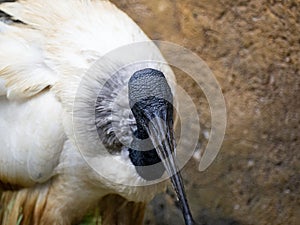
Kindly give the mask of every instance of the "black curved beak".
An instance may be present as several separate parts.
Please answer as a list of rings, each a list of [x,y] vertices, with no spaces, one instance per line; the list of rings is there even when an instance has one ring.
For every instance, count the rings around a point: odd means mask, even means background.
[[[173,129],[173,119],[167,117],[166,120],[156,117],[150,121],[149,130],[149,135],[153,143],[156,148],[157,153],[161,159],[167,172],[170,177],[173,187],[177,195],[179,201],[186,225],[193,225],[195,224],[187,201],[181,174],[177,167],[175,155],[175,141]],[[168,115],[168,112],[164,113],[162,113]]]
[[[152,69],[143,69],[145,70],[138,71],[132,76],[129,82],[129,100],[130,106],[137,123],[137,136],[146,138],[149,137],[154,148],[153,150],[162,163],[164,168],[170,177],[173,186],[177,195],[183,214],[186,225],[195,225],[187,200],[181,175],[176,163],[175,154],[175,146],[176,146],[173,127],[173,96],[170,88],[163,74],[159,71]],[[140,155],[145,155],[145,153],[140,153]]]

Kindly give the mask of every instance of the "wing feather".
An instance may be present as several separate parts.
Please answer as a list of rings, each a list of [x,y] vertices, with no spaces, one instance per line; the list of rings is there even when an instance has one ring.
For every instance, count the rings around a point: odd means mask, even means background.
[[[58,78],[57,74],[49,65],[45,52],[43,35],[36,30],[25,24],[16,23],[3,20],[0,20],[0,132],[0,188],[9,189],[13,189],[31,186],[35,184],[47,181],[54,173],[54,169],[59,162],[59,158],[65,138],[61,117],[61,105],[50,91],[43,91],[50,88],[57,82]]]
[[[1,57],[0,66],[0,94],[2,95],[6,94],[8,99],[20,99],[32,97],[46,88],[54,85],[57,80],[57,77],[54,71],[45,63],[45,59],[41,45],[41,36],[37,34],[33,29],[14,27],[1,22],[0,23],[0,59]],[[2,87],[4,82],[6,87]]]

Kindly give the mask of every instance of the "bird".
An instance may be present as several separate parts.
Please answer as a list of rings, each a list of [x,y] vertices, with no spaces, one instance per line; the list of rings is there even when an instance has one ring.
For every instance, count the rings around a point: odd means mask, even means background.
[[[141,224],[146,203],[158,193],[165,190],[166,178],[170,179],[178,198],[186,225],[195,225],[187,200],[181,175],[176,162],[174,128],[176,121],[174,106],[176,98],[176,80],[174,74],[157,47],[131,18],[109,1],[103,0],[19,0],[1,2],[0,40],[0,186],[4,191],[0,200],[1,224],[65,225],[78,224],[89,210],[99,204],[103,212],[102,225],[131,224]],[[128,215],[119,215],[115,207],[124,203],[134,211],[123,209]]]

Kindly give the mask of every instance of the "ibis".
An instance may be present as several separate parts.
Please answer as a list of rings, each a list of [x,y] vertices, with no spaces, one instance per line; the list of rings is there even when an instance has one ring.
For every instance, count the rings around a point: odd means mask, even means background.
[[[174,133],[176,92],[176,83],[173,72],[167,64],[159,50],[144,33],[128,16],[109,1],[99,0],[21,0],[17,1],[1,1],[0,42],[0,186],[3,191],[0,204],[2,224],[61,225],[78,224],[90,209],[97,206],[102,210],[102,224],[110,225],[123,224],[142,224],[144,205],[165,188],[168,176],[177,195],[186,225],[194,224],[175,157],[176,146]],[[125,202],[129,203],[123,207],[119,207]],[[126,211],[127,206],[132,208]]]

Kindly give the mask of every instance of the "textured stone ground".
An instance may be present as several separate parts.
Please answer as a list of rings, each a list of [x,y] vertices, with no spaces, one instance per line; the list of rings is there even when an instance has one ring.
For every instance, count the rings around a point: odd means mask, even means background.
[[[228,113],[228,125],[222,149],[213,165],[206,171],[201,173],[197,171],[198,163],[195,159],[191,160],[182,173],[185,178],[189,200],[197,221],[201,224],[227,225],[231,224],[248,225],[275,225],[284,224],[295,225],[299,223],[300,217],[300,104],[300,2],[296,0],[279,1],[271,0],[236,0],[177,0],[113,0],[116,4],[133,18],[151,38],[175,42],[190,49],[196,53],[210,66],[221,86],[225,97]],[[181,213],[173,202],[173,194],[158,196],[149,207],[146,217],[145,224],[153,225],[182,224]],[[210,116],[207,103],[201,92],[194,90],[194,83],[178,72],[178,79],[189,92],[201,113],[201,128],[210,129]],[[199,138],[205,145],[205,138]]]

